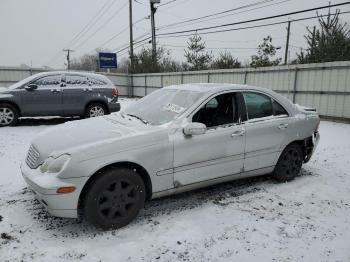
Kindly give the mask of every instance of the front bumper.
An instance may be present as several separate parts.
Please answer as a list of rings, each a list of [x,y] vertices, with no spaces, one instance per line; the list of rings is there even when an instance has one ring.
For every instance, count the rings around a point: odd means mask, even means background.
[[[30,169],[25,163],[21,163],[21,169],[22,175],[25,181],[28,185],[31,190],[35,193],[35,197],[39,200],[50,214],[54,216],[62,217],[77,218],[78,214],[77,210],[80,193],[83,187],[88,179],[88,177],[71,178],[67,179],[62,179],[58,177],[54,174],[42,174],[39,169]],[[75,191],[71,193],[65,193],[59,194],[55,191],[60,187],[66,187],[71,186],[77,187]]]
[[[114,101],[110,102],[108,105],[108,108],[110,113],[120,111],[121,107],[119,102],[112,102]]]

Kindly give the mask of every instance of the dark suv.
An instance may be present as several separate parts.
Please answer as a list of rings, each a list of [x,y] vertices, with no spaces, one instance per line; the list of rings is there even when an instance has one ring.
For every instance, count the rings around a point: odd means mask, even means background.
[[[0,126],[15,125],[19,117],[50,116],[70,116],[93,117],[105,115],[120,110],[120,105],[118,102],[118,91],[111,81],[105,76],[91,73],[73,72],[60,72],[54,71],[50,72],[40,73],[29,77],[7,88],[0,88]]]

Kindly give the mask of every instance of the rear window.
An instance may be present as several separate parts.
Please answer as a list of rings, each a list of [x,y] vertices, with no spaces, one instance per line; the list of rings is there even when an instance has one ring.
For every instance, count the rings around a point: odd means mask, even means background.
[[[89,77],[89,81],[91,85],[101,86],[103,85],[107,85],[107,82],[97,78],[91,77]]]
[[[273,108],[271,99],[267,96],[259,93],[248,92],[244,92],[243,94],[246,106],[248,117],[248,119],[254,119],[266,117],[274,115],[273,114]]]
[[[288,116],[288,114],[286,110],[276,101],[274,99],[273,104],[273,108],[274,114],[275,116],[286,115]]]
[[[77,75],[67,75],[66,78],[66,84],[69,86],[75,86],[86,85],[88,84],[87,79],[86,77]]]

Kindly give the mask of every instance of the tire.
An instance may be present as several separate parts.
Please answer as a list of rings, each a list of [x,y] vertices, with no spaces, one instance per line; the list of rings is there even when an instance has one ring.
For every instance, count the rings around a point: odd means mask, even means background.
[[[127,168],[117,168],[115,169],[107,170],[95,180],[90,185],[85,195],[85,199],[83,203],[83,215],[88,222],[99,228],[105,229],[114,229],[122,227],[128,224],[138,215],[139,211],[144,205],[146,195],[144,182],[140,176],[135,172]]]
[[[273,173],[273,177],[277,180],[281,182],[285,182],[293,180],[296,176],[300,173],[303,161],[303,154],[301,146],[295,143],[288,145],[281,154],[278,161],[274,171]]]
[[[88,118],[102,116],[107,114],[107,110],[105,106],[103,104],[99,103],[92,103],[86,108],[85,117]]]
[[[16,125],[18,121],[19,113],[15,107],[10,104],[4,103],[0,103],[0,127],[8,126],[12,126]]]

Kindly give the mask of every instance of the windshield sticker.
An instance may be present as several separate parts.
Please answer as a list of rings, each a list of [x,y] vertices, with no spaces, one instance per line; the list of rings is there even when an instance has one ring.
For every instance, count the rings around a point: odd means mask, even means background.
[[[177,114],[178,114],[185,110],[185,108],[171,103],[169,103],[164,106],[163,107],[165,110],[173,112]]]

